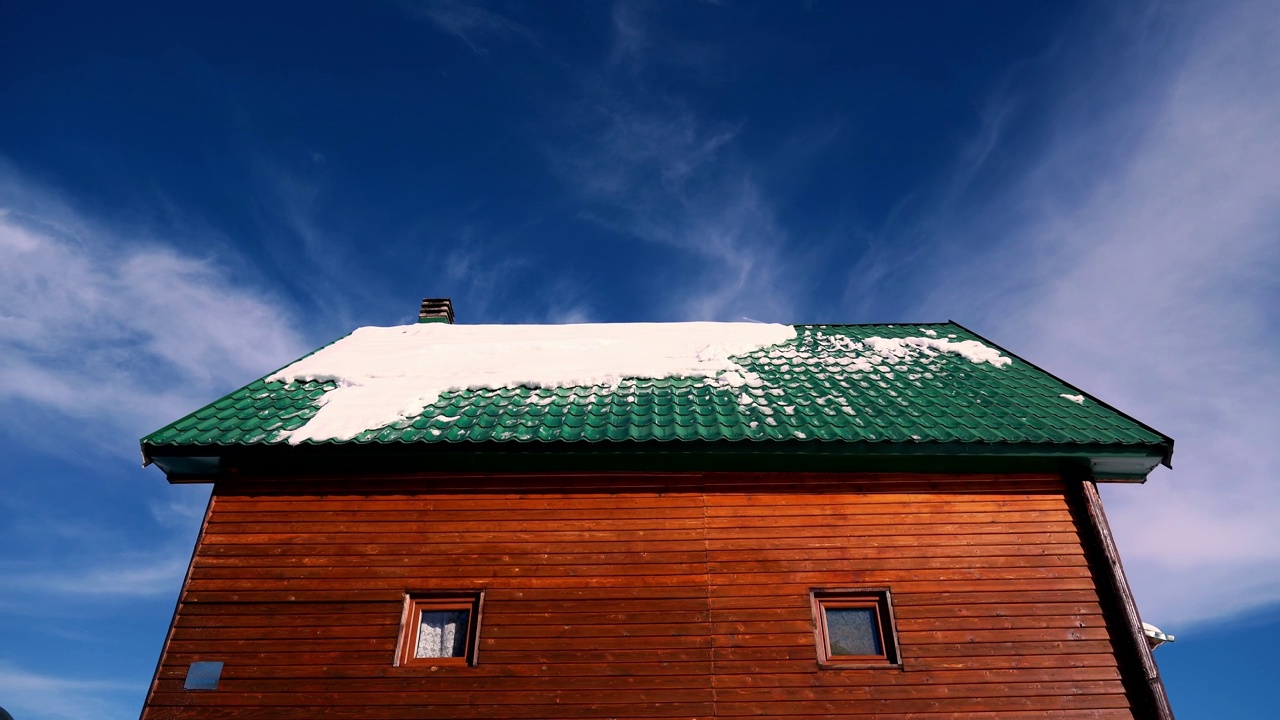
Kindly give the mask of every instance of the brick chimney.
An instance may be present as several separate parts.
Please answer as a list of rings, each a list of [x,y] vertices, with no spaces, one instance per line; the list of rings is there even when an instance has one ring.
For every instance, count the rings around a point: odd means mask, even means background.
[[[452,303],[449,298],[424,298],[421,304],[418,322],[423,323],[433,322],[454,323],[454,313]]]

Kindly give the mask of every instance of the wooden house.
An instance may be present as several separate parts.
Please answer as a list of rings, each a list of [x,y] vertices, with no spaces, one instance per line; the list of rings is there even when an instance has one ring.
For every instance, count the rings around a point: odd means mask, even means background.
[[[175,483],[212,483],[212,495],[142,718],[297,719],[758,717],[884,719],[1172,718],[1104,515],[1095,483],[1141,481],[1171,457],[1172,440],[956,324],[771,326],[714,323],[569,326],[455,326],[447,303],[425,302],[422,325],[363,329],[142,439],[143,454]]]

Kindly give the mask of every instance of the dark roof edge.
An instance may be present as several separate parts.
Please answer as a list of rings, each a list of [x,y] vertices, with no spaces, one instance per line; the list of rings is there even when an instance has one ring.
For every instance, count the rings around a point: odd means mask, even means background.
[[[823,443],[792,441],[747,444],[730,441],[634,442],[617,441],[605,444],[539,443],[336,445],[181,446],[153,447],[149,456],[173,482],[205,482],[250,468],[267,469],[280,474],[331,472],[338,468],[357,473],[393,469],[397,472],[467,468],[481,469],[686,470],[742,469],[862,471],[890,472],[915,470],[965,472],[993,472],[993,468],[1009,470],[1070,471],[1101,480],[1142,483],[1162,458],[1161,445],[1120,446],[1104,444],[1082,445],[959,443]]]
[[[1175,442],[1171,437],[1136,418],[1104,401],[1100,400],[1090,393],[1061,378],[1056,374],[1048,371],[1041,367],[1010,351],[979,333],[953,320],[947,322],[957,326],[1014,359],[1027,365],[1053,378],[1064,385],[1080,394],[1087,396],[1090,400],[1145,429],[1161,437],[1165,442],[1161,463],[1166,467],[1172,469],[1171,461]]]

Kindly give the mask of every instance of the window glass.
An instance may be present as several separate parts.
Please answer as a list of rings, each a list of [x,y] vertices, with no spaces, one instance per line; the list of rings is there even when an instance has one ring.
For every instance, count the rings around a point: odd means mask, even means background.
[[[423,610],[420,614],[418,634],[414,657],[421,658],[465,657],[466,653],[467,633],[470,613],[466,610]]]
[[[879,656],[884,654],[878,624],[878,615],[874,607],[859,607],[855,608],[825,608],[830,647],[830,656]]]

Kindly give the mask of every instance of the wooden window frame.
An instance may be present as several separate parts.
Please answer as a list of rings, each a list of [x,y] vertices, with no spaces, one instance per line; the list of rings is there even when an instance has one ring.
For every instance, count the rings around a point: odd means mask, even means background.
[[[399,638],[396,651],[395,665],[401,667],[473,666],[477,664],[479,632],[483,607],[484,592],[434,592],[412,592],[406,593]],[[421,612],[432,611],[466,610],[468,615],[464,656],[459,657],[436,657],[422,658],[413,656],[417,644]]]
[[[897,632],[890,590],[886,588],[815,588],[810,591],[811,608],[813,613],[815,641],[819,666],[826,668],[851,669],[886,668],[902,668]],[[826,613],[826,609],[869,608],[874,610],[883,653],[879,655],[831,655]]]

